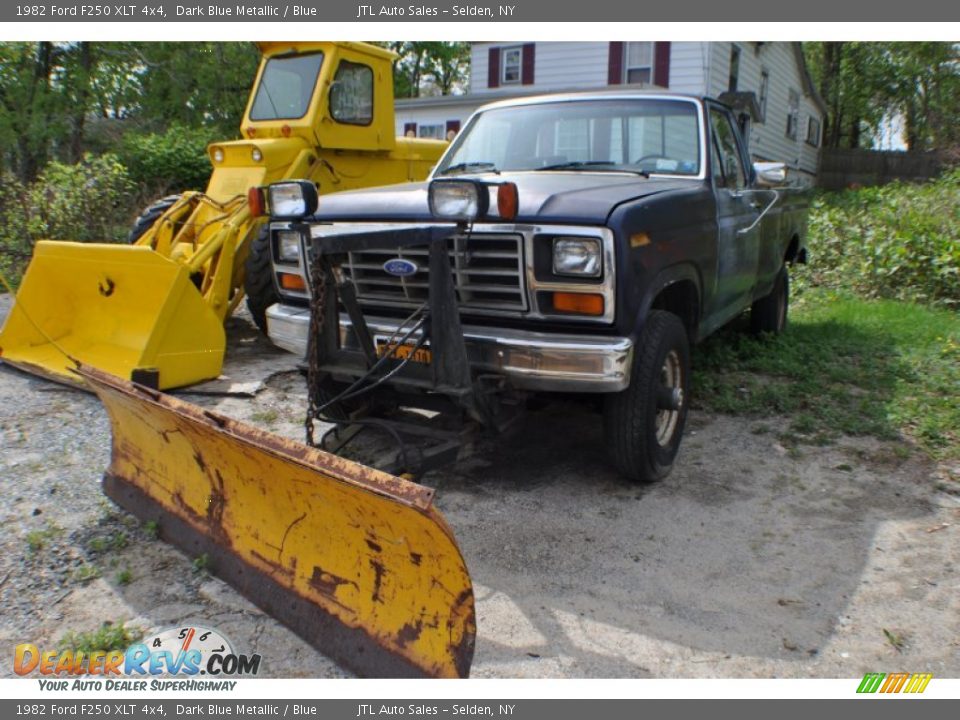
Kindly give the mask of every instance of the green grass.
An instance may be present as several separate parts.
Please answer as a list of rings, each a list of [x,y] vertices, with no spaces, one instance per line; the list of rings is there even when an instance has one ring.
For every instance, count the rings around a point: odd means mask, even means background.
[[[58,647],[62,650],[82,651],[87,654],[98,651],[125,650],[133,643],[142,638],[143,634],[139,628],[127,628],[123,623],[117,624],[106,621],[97,630],[77,632],[70,631],[61,638]]]
[[[54,523],[48,522],[42,529],[34,530],[26,534],[26,541],[28,549],[32,554],[40,551],[50,543],[54,541],[63,535],[64,530]]]
[[[81,583],[85,583],[98,578],[101,577],[101,571],[97,566],[85,563],[75,569],[72,574],[74,580]]]
[[[790,325],[781,337],[753,338],[745,331],[743,318],[714,336],[694,350],[694,398],[699,407],[713,411],[754,416],[789,415],[794,438],[810,444],[828,444],[841,434],[874,436],[888,441],[906,435],[934,458],[960,458],[960,317],[953,311],[888,300],[867,300],[831,291],[809,289],[791,309]]]

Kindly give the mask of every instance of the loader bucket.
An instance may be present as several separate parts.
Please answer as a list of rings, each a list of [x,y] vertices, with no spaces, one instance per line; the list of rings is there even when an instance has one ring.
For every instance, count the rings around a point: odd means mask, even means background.
[[[113,428],[112,460],[103,480],[106,495],[143,520],[158,522],[161,537],[194,556],[207,556],[210,570],[339,663],[361,675],[380,677],[466,677],[472,660],[476,627],[472,584],[456,542],[439,512],[432,507],[431,489],[269,433],[85,366],[78,371],[106,406]]]
[[[123,378],[131,378],[166,390],[219,376],[226,344],[222,321],[214,314],[191,280],[187,268],[143,246],[42,241],[37,243],[12,309],[0,335],[0,357],[16,367],[63,382],[77,383],[70,357]]]

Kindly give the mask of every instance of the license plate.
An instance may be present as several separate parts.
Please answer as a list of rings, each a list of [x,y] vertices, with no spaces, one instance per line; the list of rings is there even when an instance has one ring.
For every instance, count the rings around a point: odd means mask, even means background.
[[[401,344],[394,342],[390,344],[386,338],[376,338],[376,349],[378,357],[382,357],[388,353],[390,349],[394,349],[392,354],[395,359],[403,360],[409,357],[411,361],[426,364],[432,363],[432,352],[427,346],[415,348],[415,342],[409,342]]]

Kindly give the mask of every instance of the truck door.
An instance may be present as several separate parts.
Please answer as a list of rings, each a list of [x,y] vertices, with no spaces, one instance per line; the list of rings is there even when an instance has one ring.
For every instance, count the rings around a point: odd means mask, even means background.
[[[725,108],[709,105],[710,128],[709,133],[711,172],[716,199],[718,228],[717,239],[717,283],[708,323],[716,327],[738,313],[749,303],[758,268],[759,256],[759,224],[755,223],[760,209],[755,196],[748,187],[749,176],[745,160],[746,154],[732,113]]]

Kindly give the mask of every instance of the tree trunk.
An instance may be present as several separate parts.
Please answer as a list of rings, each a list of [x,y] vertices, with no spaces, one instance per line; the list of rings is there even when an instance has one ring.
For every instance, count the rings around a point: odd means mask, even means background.
[[[17,174],[23,184],[34,182],[47,156],[47,113],[44,105],[48,93],[52,66],[53,46],[51,42],[38,42],[34,57],[33,70],[26,103],[26,127],[19,128],[18,147],[18,161]]]
[[[79,46],[79,68],[76,80],[77,84],[74,102],[74,106],[71,110],[70,127],[70,159],[74,164],[82,159],[84,147],[84,133],[86,117],[90,94],[90,84],[93,66],[93,54],[90,42],[81,42]]]

